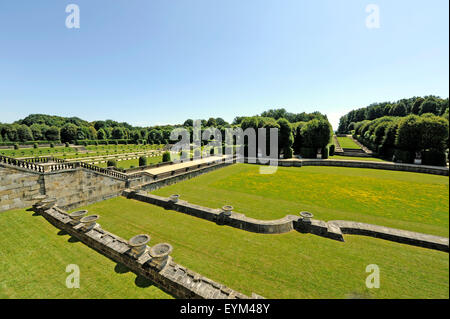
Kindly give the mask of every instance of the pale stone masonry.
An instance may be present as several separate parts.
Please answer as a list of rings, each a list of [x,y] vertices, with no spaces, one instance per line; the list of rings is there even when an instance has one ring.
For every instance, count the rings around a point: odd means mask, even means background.
[[[292,215],[288,215],[283,218],[276,220],[260,220],[248,217],[241,213],[233,212],[229,215],[226,215],[223,209],[215,209],[189,203],[187,201],[179,199],[176,202],[168,198],[146,193],[145,191],[127,189],[122,194],[128,198],[137,200],[211,221],[220,225],[225,225],[246,231],[265,234],[277,234],[286,233],[296,229],[300,232],[313,234],[335,240],[345,242],[343,234],[368,236],[401,243],[411,245],[448,252],[449,252],[449,238],[425,234],[381,226],[350,221],[331,221],[327,222],[315,219]]]
[[[150,280],[161,289],[178,298],[195,299],[251,299],[243,294],[203,276],[177,263],[170,257],[165,264],[161,265],[159,260],[151,255],[151,248],[147,247],[144,252],[138,257],[132,253],[132,248],[127,241],[101,228],[98,223],[90,230],[83,229],[83,225],[71,217],[65,211],[54,206],[47,209],[42,206],[36,206],[35,211],[40,214],[56,227],[66,232],[70,235],[76,238],[91,248],[99,252],[114,261],[123,264],[136,274],[140,275]],[[261,299],[262,297],[253,293],[251,298],[255,299]]]

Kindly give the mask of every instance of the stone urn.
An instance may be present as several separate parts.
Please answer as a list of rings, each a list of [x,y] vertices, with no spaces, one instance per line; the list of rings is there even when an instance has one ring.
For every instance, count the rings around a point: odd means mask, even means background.
[[[96,222],[99,218],[101,216],[97,215],[89,215],[91,216],[87,216],[83,217],[79,220],[82,225],[82,229],[85,231],[88,231],[94,228],[96,224]]]
[[[80,211],[76,211],[69,214],[69,217],[76,222],[80,222],[81,218],[82,218],[89,212],[86,210],[78,210]]]
[[[150,255],[152,259],[151,263],[155,265],[158,269],[162,269],[167,263],[169,256],[173,249],[173,248],[170,244],[166,243],[159,243],[151,248],[150,251]]]
[[[128,245],[130,246],[132,254],[136,256],[137,257],[141,256],[146,250],[147,248],[147,244],[150,240],[151,238],[149,235],[145,234],[141,234],[133,237],[128,241]]]
[[[169,197],[170,201],[174,203],[178,202],[180,195],[176,194],[174,194]]]
[[[300,211],[300,215],[302,218],[303,222],[309,222],[307,223],[311,222],[311,218],[313,218],[313,214],[305,211],[301,212]]]
[[[222,207],[223,214],[226,216],[231,216],[233,208],[233,206],[227,205],[226,205]]]

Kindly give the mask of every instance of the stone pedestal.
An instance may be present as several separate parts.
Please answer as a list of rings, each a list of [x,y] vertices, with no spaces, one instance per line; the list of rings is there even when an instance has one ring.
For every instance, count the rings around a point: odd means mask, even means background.
[[[89,212],[86,210],[78,210],[80,211],[76,211],[69,214],[69,216],[72,220],[71,223],[72,225],[76,225],[80,223],[80,220]]]
[[[140,256],[144,254],[147,249],[147,244],[150,240],[151,239],[149,235],[145,234],[141,234],[133,237],[128,241],[128,245],[130,246],[131,250],[130,254],[135,258],[139,258]]]
[[[150,255],[152,258],[150,262],[150,266],[157,269],[159,271],[163,269],[170,261],[171,257],[169,256],[173,249],[173,248],[170,244],[166,243],[161,243],[154,246],[150,249]]]
[[[89,215],[91,216],[82,217],[80,220],[81,225],[82,223],[81,229],[86,232],[91,230],[92,229],[97,225],[96,221],[99,219],[99,215]]]

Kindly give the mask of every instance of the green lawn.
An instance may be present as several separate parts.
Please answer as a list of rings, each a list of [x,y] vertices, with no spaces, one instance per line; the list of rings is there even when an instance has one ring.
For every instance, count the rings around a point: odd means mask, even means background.
[[[333,167],[278,167],[277,172],[271,175],[259,174],[259,166],[248,164],[235,164],[195,178],[159,189],[154,194],[165,196],[180,194],[180,198],[189,202],[217,209],[227,204],[234,206],[236,212],[243,213],[250,217],[267,220],[281,218],[288,214],[296,215],[301,211],[309,211],[314,214],[315,218],[327,221],[332,220],[349,220],[369,223],[448,237],[449,231],[449,178],[444,176],[383,170]]]
[[[117,167],[127,169],[131,167],[131,166],[138,167],[139,165],[139,159],[131,159],[133,160],[129,160],[117,161]],[[162,156],[156,156],[154,157],[147,157],[147,165],[155,164],[158,163],[162,162]],[[104,163],[103,163],[94,164],[100,167],[107,167],[107,163],[106,162]]]
[[[24,210],[12,210],[0,214],[0,299],[7,298],[159,298],[172,298],[143,277],[138,277],[133,273],[67,235],[61,232],[40,216],[33,216],[33,212]],[[65,284],[68,274],[65,267],[70,264],[77,264],[80,269],[80,289],[68,289]]]
[[[334,156],[330,156],[329,159],[344,160],[349,160],[366,161],[370,161],[383,162],[387,162],[387,161],[380,158],[370,157],[354,157],[348,156],[332,155]]]
[[[337,137],[339,143],[342,149],[343,148],[356,149],[360,149],[360,146],[354,142],[351,138],[347,137]]]
[[[29,148],[22,148],[17,150],[11,149],[0,149],[0,155],[11,157],[24,157],[47,156],[52,156],[67,153],[71,153],[75,152],[75,149],[68,147],[56,147],[52,148],[48,147],[44,147],[35,149],[33,147]]]
[[[137,234],[146,233],[152,237],[149,246],[162,242],[169,242],[174,248],[172,255],[175,261],[203,275],[248,295],[254,292],[268,298],[344,298],[359,296],[370,298],[449,298],[449,259],[447,253],[361,236],[346,236],[344,243],[309,234],[302,234],[295,231],[279,235],[268,235],[252,233],[225,226],[220,226],[208,221],[134,200],[119,197],[85,207],[91,214],[100,214],[99,222],[103,228],[127,239]],[[368,264],[377,264],[380,269],[380,289],[368,289],[365,285],[367,274],[365,270]],[[119,276],[114,275],[108,280],[113,280]],[[128,285],[134,284],[129,280]]]
[[[0,155],[12,157],[25,157],[48,156],[54,156],[59,158],[68,159],[81,158],[95,156],[103,156],[117,154],[117,155],[131,153],[148,151],[153,150],[160,150],[164,145],[139,145],[129,144],[127,145],[99,145],[97,146],[93,145],[85,147],[87,151],[85,152],[79,152],[74,148],[70,147],[38,148],[37,149],[31,148],[22,148],[17,150],[11,149],[0,149]]]

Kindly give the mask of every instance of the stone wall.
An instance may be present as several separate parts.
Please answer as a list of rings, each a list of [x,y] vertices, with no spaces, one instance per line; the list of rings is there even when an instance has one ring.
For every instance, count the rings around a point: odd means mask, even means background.
[[[225,225],[251,232],[266,234],[278,234],[285,233],[296,230],[302,233],[309,233],[327,238],[344,242],[343,234],[347,234],[368,236],[411,245],[448,252],[449,252],[449,240],[448,238],[414,232],[369,224],[350,221],[331,221],[327,222],[314,219],[307,220],[299,216],[289,215],[277,220],[261,220],[250,218],[241,213],[232,212],[230,216],[225,215],[223,210],[210,208],[188,203],[187,201],[179,200],[175,202],[168,198],[146,193],[142,191],[124,190],[123,195],[130,198],[169,209],[214,222],[220,225]]]
[[[34,196],[44,194],[51,198],[58,198],[58,205],[69,209],[89,204],[120,195],[123,190],[126,189],[126,181],[82,168],[69,169],[55,172],[41,173],[5,164],[0,164],[0,212],[8,210],[28,207],[32,205]]]
[[[294,158],[292,159],[278,160],[278,165],[284,167],[290,167],[297,166],[295,167],[308,166],[330,166],[341,167],[364,168],[377,169],[412,172],[438,175],[449,176],[449,168],[447,167],[430,166],[424,165],[409,164],[386,162],[365,161],[351,160],[315,159],[298,159]],[[258,160],[253,159],[249,162],[249,158],[245,158],[245,163],[261,165]]]
[[[293,222],[299,219],[299,216],[290,215],[278,220],[269,220],[271,221],[253,219],[248,217],[243,214],[232,212],[230,216],[225,215],[221,209],[214,209],[189,203],[183,200],[179,200],[175,203],[168,198],[142,192],[138,192],[130,190],[124,190],[123,195],[127,197],[166,208],[211,221],[221,225],[226,225],[251,232],[269,234],[277,234],[289,232],[294,229]]]
[[[126,187],[126,181],[114,178],[106,175],[81,168],[70,170],[44,174],[45,194],[52,198],[57,198],[57,204],[66,209],[70,209],[90,204],[110,198],[119,196]]]
[[[45,193],[43,176],[38,173],[30,172],[26,170],[13,168],[0,164],[0,212],[12,209],[22,208],[31,206],[33,202],[31,201],[31,197]]]
[[[178,298],[191,299],[249,299],[249,297],[232,289],[203,276],[178,264],[169,256],[163,265],[151,252],[151,247],[146,247],[142,255],[136,256],[133,252],[127,241],[114,234],[110,233],[103,229],[98,223],[91,229],[84,229],[82,224],[74,220],[64,211],[54,206],[50,208],[44,208],[37,206],[34,210],[41,214],[53,225],[78,239],[85,244],[116,262],[123,264],[136,274],[143,276],[151,281],[161,289]],[[253,293],[251,298],[261,299],[262,297]]]

